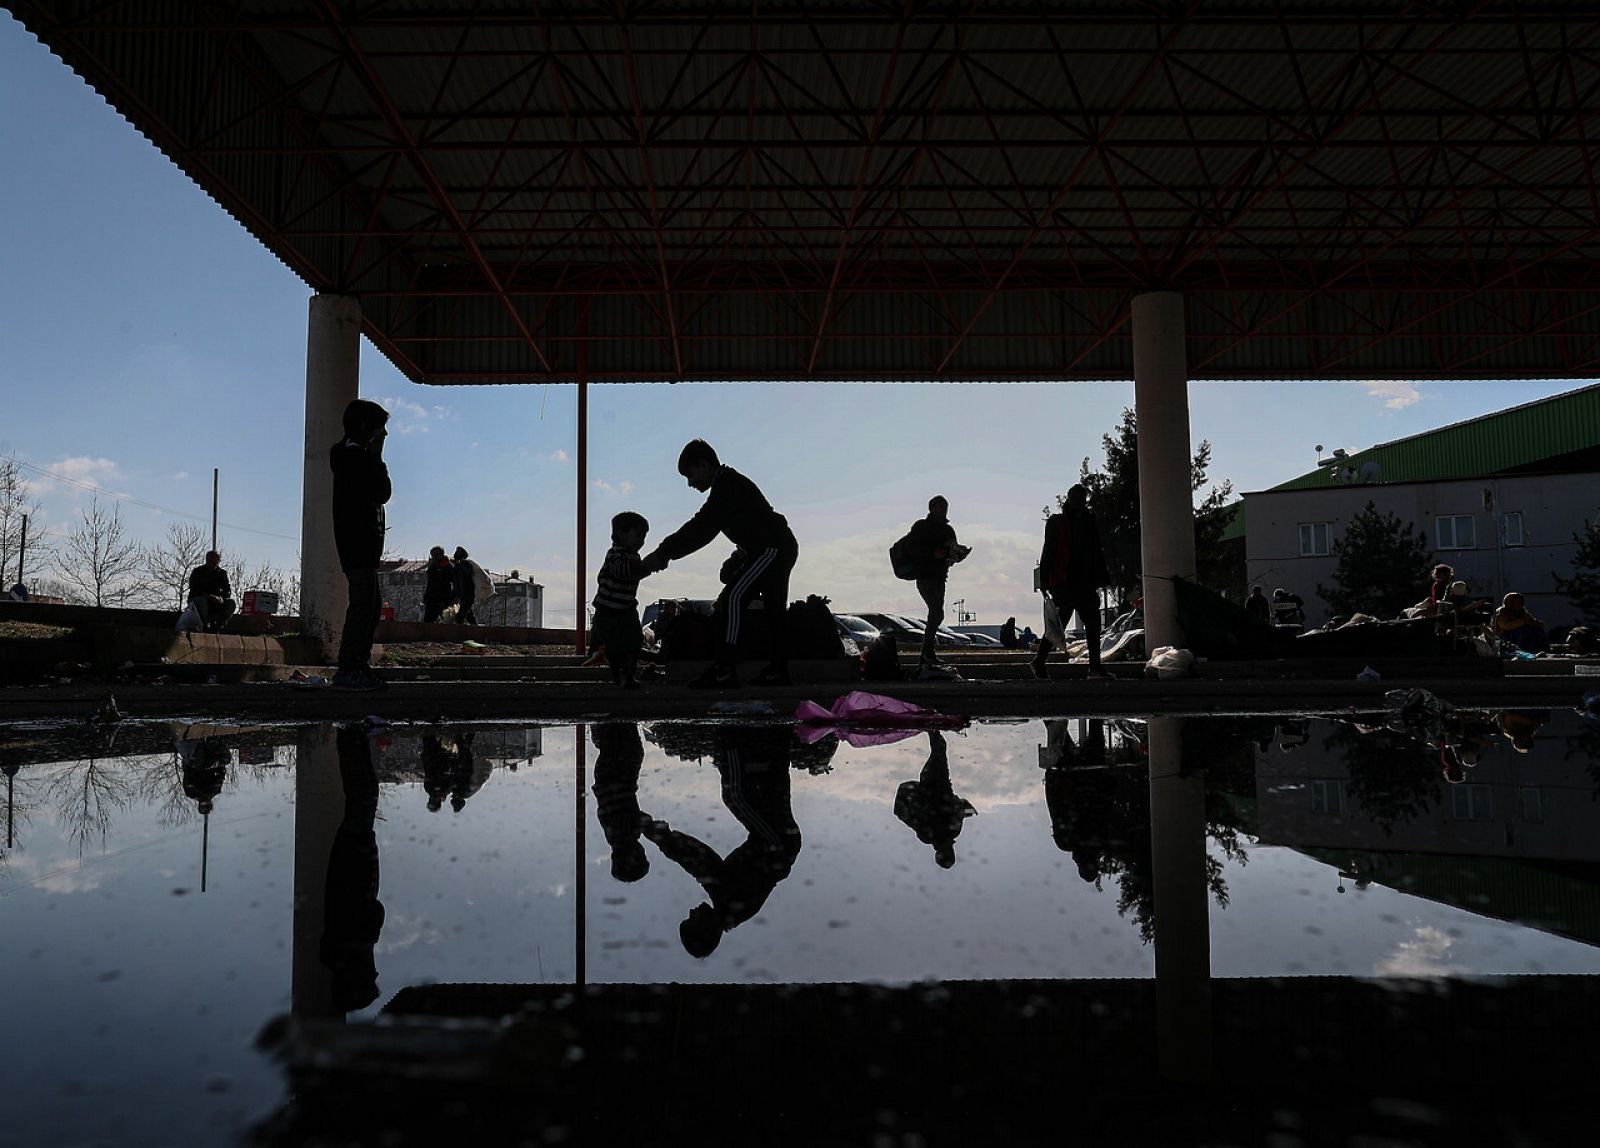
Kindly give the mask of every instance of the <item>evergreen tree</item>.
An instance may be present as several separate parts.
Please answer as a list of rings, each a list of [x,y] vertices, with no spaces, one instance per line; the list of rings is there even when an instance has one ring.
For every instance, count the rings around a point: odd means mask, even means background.
[[[1600,618],[1600,526],[1589,522],[1582,533],[1573,536],[1577,546],[1573,561],[1573,574],[1570,579],[1555,575],[1554,580],[1557,591],[1567,596],[1577,608],[1582,618],[1586,620]]]
[[[1114,598],[1128,603],[1141,594],[1142,560],[1140,525],[1137,416],[1132,408],[1125,408],[1115,430],[1101,438],[1106,460],[1100,470],[1091,469],[1088,457],[1081,464],[1079,482],[1088,489],[1088,504],[1099,526]],[[1197,581],[1220,591],[1230,579],[1226,573],[1229,557],[1219,542],[1232,517],[1227,503],[1233,488],[1227,479],[1207,493],[1195,507]],[[1191,491],[1197,493],[1205,487],[1212,449],[1208,441],[1202,441],[1191,460]],[[1057,497],[1057,507],[1065,508],[1065,493]]]
[[[1316,590],[1336,615],[1349,615],[1359,612],[1390,618],[1420,599],[1419,585],[1432,557],[1424,534],[1409,523],[1403,525],[1395,514],[1380,514],[1370,499],[1361,512],[1352,517],[1342,537],[1333,543],[1332,552],[1338,559],[1332,587],[1319,585]]]

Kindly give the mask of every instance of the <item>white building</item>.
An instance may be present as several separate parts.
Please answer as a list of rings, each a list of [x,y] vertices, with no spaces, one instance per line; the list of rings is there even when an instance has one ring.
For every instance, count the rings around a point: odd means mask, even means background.
[[[1391,513],[1426,535],[1435,562],[1449,563],[1475,596],[1497,599],[1513,589],[1526,595],[1531,612],[1552,625],[1580,622],[1569,599],[1556,591],[1555,576],[1571,576],[1577,535],[1600,516],[1600,387],[1591,387],[1338,457],[1310,473],[1269,490],[1244,494],[1243,521],[1248,582],[1269,592],[1280,586],[1305,598],[1308,623],[1315,625],[1331,615],[1316,586],[1331,585],[1337,564],[1333,549],[1348,523],[1370,500],[1380,513]],[[1419,600],[1427,595],[1427,568],[1415,571]]]
[[[475,603],[474,613],[479,625],[539,628],[543,626],[542,614],[544,600],[543,585],[520,578],[520,572],[514,571],[508,575],[489,572],[496,591],[492,598]],[[427,560],[399,560],[381,562],[379,569],[380,590],[385,604],[393,607],[396,621],[420,621],[423,617],[422,599],[426,583]]]

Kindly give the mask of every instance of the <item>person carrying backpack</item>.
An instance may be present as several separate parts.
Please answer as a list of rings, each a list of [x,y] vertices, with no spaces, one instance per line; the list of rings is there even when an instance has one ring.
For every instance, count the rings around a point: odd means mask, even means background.
[[[1085,627],[1089,678],[1110,678],[1102,668],[1100,658],[1100,589],[1110,583],[1098,527],[1087,505],[1087,489],[1080,483],[1069,489],[1065,509],[1047,518],[1039,563],[1041,589],[1055,606],[1064,628],[1073,612],[1077,612]],[[1030,668],[1036,678],[1047,678],[1046,660],[1053,646],[1048,638],[1041,638]]]
[[[470,558],[467,550],[459,545],[453,553],[454,567],[454,582],[457,604],[456,624],[475,626],[479,624],[473,611],[477,600],[485,600],[494,594],[492,581],[482,567]]]
[[[900,552],[909,562],[915,576],[915,585],[927,608],[918,677],[923,680],[959,680],[959,674],[939,659],[936,650],[937,631],[944,621],[944,606],[948,573],[951,565],[963,559],[971,551],[959,544],[954,530],[948,520],[948,501],[942,496],[936,496],[928,502],[928,515],[914,524],[899,546]]]

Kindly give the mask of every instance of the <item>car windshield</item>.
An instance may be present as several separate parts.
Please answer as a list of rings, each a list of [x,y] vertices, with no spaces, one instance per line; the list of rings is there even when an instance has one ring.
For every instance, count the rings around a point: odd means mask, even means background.
[[[839,623],[846,629],[854,633],[870,635],[876,632],[876,628],[861,617],[840,614],[835,616]]]

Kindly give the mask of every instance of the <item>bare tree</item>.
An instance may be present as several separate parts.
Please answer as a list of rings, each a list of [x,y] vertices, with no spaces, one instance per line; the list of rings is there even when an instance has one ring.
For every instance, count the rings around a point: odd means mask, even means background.
[[[298,562],[294,569],[285,570],[266,560],[254,566],[241,566],[233,581],[236,592],[241,596],[247,590],[270,591],[277,593],[279,602],[277,611],[281,615],[291,616],[298,613],[299,603],[299,585]]]
[[[194,569],[203,563],[209,548],[207,534],[198,523],[168,521],[165,539],[161,543],[141,550],[140,563],[148,584],[148,589],[169,604],[181,610],[186,604],[189,578]]]
[[[0,460],[0,589],[11,584],[11,580],[15,577],[28,584],[28,574],[41,569],[49,548],[43,545],[39,518],[41,506],[24,477],[21,463],[13,456],[2,456]],[[28,552],[23,558],[28,569],[17,571],[24,515],[31,519]]]
[[[80,510],[80,523],[72,530],[63,546],[53,554],[55,569],[77,596],[98,607],[126,602],[136,588],[132,581],[140,567],[141,551],[136,541],[128,536],[117,505],[107,512],[96,497],[87,510]]]

